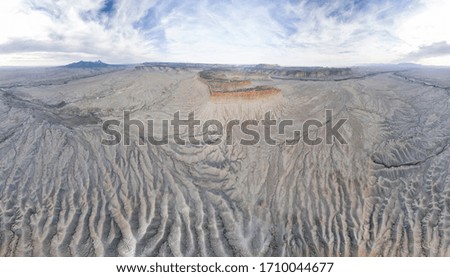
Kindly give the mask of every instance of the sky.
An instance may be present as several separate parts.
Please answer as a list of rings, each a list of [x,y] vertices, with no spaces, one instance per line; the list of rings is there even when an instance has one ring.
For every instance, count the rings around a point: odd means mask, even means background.
[[[0,66],[37,66],[60,65],[82,60],[99,60],[114,64],[153,62],[158,61],[239,64],[277,64],[287,66],[346,66],[379,63],[399,63],[408,62],[432,65],[450,65],[450,0],[377,0],[373,1],[353,0],[332,1],[314,0],[283,1],[255,0],[236,1],[226,0],[180,0],[176,1],[136,0],[10,0],[0,2]]]

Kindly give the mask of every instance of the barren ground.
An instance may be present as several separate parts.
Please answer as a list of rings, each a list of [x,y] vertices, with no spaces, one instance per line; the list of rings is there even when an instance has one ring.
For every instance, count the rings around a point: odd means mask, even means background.
[[[281,92],[268,97],[211,101],[208,86],[199,79],[199,70],[179,68],[128,67],[111,70],[54,69],[0,70],[0,256],[450,256],[450,69],[420,68],[400,71],[353,69],[353,75],[334,79],[259,78],[250,76],[254,85],[275,87]],[[277,119],[291,119],[298,130],[301,122],[313,118],[325,122],[325,109],[332,109],[335,119],[348,118],[341,132],[349,144],[334,143],[311,146],[301,142],[293,146],[283,143],[291,134],[275,136],[276,146],[261,142],[252,146],[240,145],[238,139],[245,136],[236,130],[233,145],[178,145],[174,143],[158,146],[133,140],[131,145],[102,146],[102,121],[122,118],[123,111],[129,110],[133,119],[162,121],[179,111],[184,119],[192,110],[199,120],[262,119],[268,110]],[[324,137],[324,127],[315,132]],[[198,129],[195,135],[202,137]]]

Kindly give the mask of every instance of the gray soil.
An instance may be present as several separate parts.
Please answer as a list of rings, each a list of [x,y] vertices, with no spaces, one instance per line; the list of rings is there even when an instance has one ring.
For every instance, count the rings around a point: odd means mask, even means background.
[[[289,76],[260,81],[281,90],[281,94],[270,98],[216,102],[210,101],[208,87],[198,79],[199,68],[142,68],[122,67],[107,70],[55,69],[0,70],[0,256],[450,256],[450,70],[443,68],[420,68],[396,70],[355,68],[335,78],[316,76],[311,80]],[[122,120],[123,110],[129,110],[133,119],[171,120],[174,112],[179,111],[184,119],[191,110],[201,120],[261,119],[268,110],[277,119],[292,119],[297,130],[301,123],[313,117],[324,123],[326,109],[333,110],[334,122],[341,118],[348,119],[341,130],[348,144],[333,143],[310,146],[302,142],[292,146],[283,142],[293,134],[275,135],[276,146],[262,142],[252,146],[245,146],[238,143],[245,135],[236,131],[233,145],[178,145],[171,141],[166,145],[139,144],[136,128],[132,128],[132,145],[102,145],[102,122],[109,119]],[[317,128],[315,134],[324,138],[325,128]],[[200,129],[194,135],[202,137]]]

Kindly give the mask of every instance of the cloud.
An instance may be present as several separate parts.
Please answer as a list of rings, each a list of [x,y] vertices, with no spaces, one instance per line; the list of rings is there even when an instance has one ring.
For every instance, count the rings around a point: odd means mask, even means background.
[[[419,47],[419,49],[410,53],[405,56],[402,60],[409,61],[420,61],[421,59],[438,57],[450,55],[450,46],[446,41],[442,41],[440,42],[436,42],[432,44],[424,46]]]
[[[445,24],[448,16],[444,13],[439,13],[441,2],[431,0],[426,2],[401,0],[357,1],[316,1],[310,0],[288,1],[251,0],[245,1],[228,0],[224,1],[200,0],[173,1],[167,0],[81,0],[77,1],[61,0],[20,0],[16,1],[3,1],[0,5],[0,65],[25,64],[60,64],[68,59],[63,56],[100,59],[112,63],[135,63],[147,61],[169,61],[235,63],[276,63],[284,65],[349,65],[361,63],[394,61],[418,49],[419,45],[427,45],[437,41],[450,41],[450,35],[444,26],[440,30],[441,34],[430,35],[428,29],[421,28],[422,36],[418,38],[410,26],[417,26],[415,19],[420,17],[422,26],[431,27],[435,24]],[[27,56],[33,58],[27,62]]]

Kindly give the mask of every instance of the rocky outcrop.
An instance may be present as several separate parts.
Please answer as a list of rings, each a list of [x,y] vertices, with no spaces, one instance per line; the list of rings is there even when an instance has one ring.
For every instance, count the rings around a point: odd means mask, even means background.
[[[314,79],[341,76],[347,76],[352,74],[352,70],[349,68],[314,68],[296,69],[283,68],[279,69],[275,69],[263,70],[266,72],[273,78],[301,79]]]
[[[239,79],[247,77],[245,73],[235,71],[231,73],[230,72],[212,71],[203,71],[199,73],[200,79],[201,80],[208,85],[209,90],[212,97],[217,98],[232,98],[236,97],[245,98],[254,98],[263,96],[272,95],[280,93],[279,89],[269,86],[253,86],[253,82],[248,79]]]

